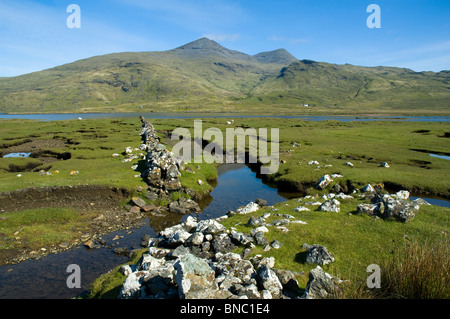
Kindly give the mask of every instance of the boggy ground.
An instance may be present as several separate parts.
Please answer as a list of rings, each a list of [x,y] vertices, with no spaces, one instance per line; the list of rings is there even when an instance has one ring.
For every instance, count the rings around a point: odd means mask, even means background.
[[[323,174],[341,174],[345,177],[338,180],[340,185],[358,188],[368,183],[389,185],[408,190],[449,198],[449,187],[445,178],[450,168],[448,160],[430,157],[427,153],[414,151],[419,149],[441,154],[447,150],[449,123],[401,122],[339,122],[335,121],[311,122],[294,119],[235,119],[234,127],[278,127],[280,131],[280,167],[276,174],[262,177],[289,190],[300,190],[312,195],[319,193],[313,186]],[[135,178],[139,173],[131,169],[132,165],[140,162],[122,162],[124,147],[139,147],[140,119],[97,120],[48,122],[26,121],[2,121],[0,128],[0,142],[3,146],[2,150],[30,143],[45,143],[35,141],[53,141],[39,149],[71,154],[69,159],[52,160],[50,168],[39,165],[32,170],[18,173],[7,170],[10,164],[20,165],[26,161],[36,161],[37,159],[10,159],[0,158],[0,192],[12,192],[26,188],[71,187],[86,185],[127,190],[128,194],[135,194],[137,189],[147,187],[141,178]],[[80,198],[76,193],[59,202],[42,200],[40,208],[24,202],[22,197],[8,207],[16,207],[15,217],[19,217],[17,222],[6,211],[0,214],[1,251],[5,255],[13,255],[24,246],[34,245],[37,256],[77,243],[81,243],[89,237],[97,224],[110,226],[97,228],[97,232],[127,227],[139,219],[123,208],[124,200],[102,211],[105,200],[96,201],[89,197],[77,208],[60,208],[64,202],[76,203]],[[192,171],[184,171],[181,179],[183,186],[191,188],[198,194],[207,194],[212,188],[206,181],[213,179],[216,173],[215,165],[195,164]],[[163,137],[177,126],[193,129],[193,120],[150,120]],[[224,119],[204,119],[202,128],[217,127],[224,132],[229,126]],[[387,224],[381,231],[375,230],[376,236],[366,240],[375,240],[374,248],[384,244],[379,240],[391,233]],[[337,234],[354,223],[345,217],[341,228],[332,227]],[[33,224],[38,215],[44,227],[27,228],[23,225]],[[410,223],[417,233],[424,233],[426,226],[414,227],[420,217]],[[445,209],[432,207],[432,213],[437,216]],[[347,209],[343,210],[342,215],[354,211],[354,203]],[[334,216],[329,216],[328,225],[342,225],[332,220]],[[389,162],[390,168],[379,167],[381,162]],[[311,212],[311,217],[320,224],[319,216]],[[69,235],[67,229],[76,229],[76,236]],[[366,230],[370,221],[366,221],[359,226]],[[395,238],[405,231],[397,228]],[[336,240],[335,236],[330,236],[325,243]],[[341,252],[345,250],[346,241],[340,246]],[[55,139],[59,144],[59,148],[53,148]],[[39,174],[42,169],[52,175]],[[344,164],[349,161],[353,163],[353,168]],[[319,165],[308,165],[314,159]],[[198,179],[204,180],[203,186],[197,183]],[[350,235],[344,233],[344,238],[355,238]],[[10,245],[15,239],[19,245]],[[285,259],[291,263],[288,252]],[[157,203],[165,206],[166,201]],[[111,154],[121,154],[117,158]],[[78,174],[70,175],[75,170]],[[317,241],[324,237],[318,236]],[[291,212],[292,206],[286,213]]]
[[[140,177],[144,162],[138,148],[141,142],[139,134],[140,128],[139,118],[126,120],[99,120],[46,122],[32,121],[2,121],[0,128],[0,154],[23,152],[31,153],[31,158],[0,158],[0,264],[16,263],[29,258],[39,258],[49,253],[54,253],[90,241],[98,242],[101,235],[120,229],[128,229],[139,225],[151,215],[152,228],[159,229],[181,217],[168,214],[132,213],[127,205],[131,197],[138,195],[145,198],[147,184]],[[199,198],[207,194],[213,188],[206,182],[216,176],[215,169],[204,165],[195,165],[196,173],[184,179],[184,184],[191,184]],[[174,193],[172,198],[147,202],[164,207],[169,201],[183,195]],[[124,151],[128,147],[132,147],[135,157],[131,159]],[[193,178],[200,178],[205,182],[202,186],[194,182]]]

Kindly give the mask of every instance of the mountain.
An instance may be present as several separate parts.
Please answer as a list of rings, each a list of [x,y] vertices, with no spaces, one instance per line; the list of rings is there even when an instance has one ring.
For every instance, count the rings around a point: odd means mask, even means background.
[[[198,40],[194,41],[172,50],[171,52],[178,54],[181,57],[216,57],[235,60],[250,61],[252,60],[251,56],[238,51],[230,50],[222,46],[214,41],[204,37]]]
[[[124,52],[92,57],[46,70],[9,78],[0,78],[0,112],[24,113],[31,112],[98,112],[143,111],[213,111],[276,112],[280,110],[297,111],[305,104],[312,105],[315,109],[352,111],[359,110],[407,110],[412,108],[447,112],[450,99],[450,72],[415,72],[408,69],[380,67],[373,68],[348,65],[338,65],[308,60],[299,60],[283,49],[251,55],[228,49],[207,38],[202,38],[171,50],[156,52]]]
[[[253,56],[260,62],[263,63],[273,63],[285,65],[288,65],[294,62],[298,61],[294,56],[284,49],[273,50],[275,51],[262,52]]]
[[[449,111],[450,99],[450,71],[443,71],[438,73],[430,72],[415,72],[409,69],[389,67],[364,67],[349,65],[338,65],[307,60],[300,60],[281,69],[277,75],[268,78],[251,92],[260,100],[273,103],[277,101],[299,101],[304,103],[329,107],[363,108],[401,109],[414,109],[427,108],[434,110]]]

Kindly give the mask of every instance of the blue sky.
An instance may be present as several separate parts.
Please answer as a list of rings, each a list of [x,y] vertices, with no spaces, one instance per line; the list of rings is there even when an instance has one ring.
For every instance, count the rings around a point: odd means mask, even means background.
[[[450,69],[450,0],[297,0],[293,1],[213,0],[42,0],[0,0],[0,76],[14,76],[41,70],[97,55],[119,52],[169,50],[205,36],[228,48],[250,54],[284,48],[299,59],[306,59],[341,64],[347,63],[365,66],[387,66],[406,67],[418,71],[437,71]],[[81,29],[69,29],[65,22],[70,14],[65,11],[70,4],[77,4],[81,9]],[[381,28],[368,29],[366,21],[370,14],[366,10],[369,4],[378,4],[381,10]]]

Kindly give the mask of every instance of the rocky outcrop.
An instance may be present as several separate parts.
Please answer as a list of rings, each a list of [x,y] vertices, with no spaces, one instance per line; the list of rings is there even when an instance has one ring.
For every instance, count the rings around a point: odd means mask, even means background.
[[[339,281],[337,280],[329,274],[323,271],[323,270],[319,265],[316,268],[310,271],[309,276],[309,280],[306,287],[305,292],[302,298],[307,299],[321,299],[330,298],[334,296],[339,290]]]
[[[319,189],[323,190],[324,189],[333,181],[329,175],[327,174],[322,177],[321,177],[317,183],[316,188]]]
[[[324,203],[320,205],[318,209],[319,211],[334,212],[340,212],[340,202],[336,199],[333,198],[324,202]]]
[[[179,177],[181,176],[180,172],[183,168],[183,161],[174,157],[173,153],[169,152],[163,144],[161,144],[154,128],[144,117],[141,117],[142,127],[140,135],[143,143],[140,147],[140,150],[148,152],[145,158],[147,168],[142,174],[142,176],[149,185],[159,189],[163,189],[167,191],[174,191],[182,189]]]
[[[363,204],[358,206],[358,212],[368,212],[369,216],[371,214],[387,219],[391,218],[401,222],[406,222],[410,220],[415,217],[418,212],[420,208],[419,202],[415,201],[410,201],[406,198],[409,198],[409,192],[405,191],[401,191],[394,194],[385,194],[383,195],[379,194],[375,195],[371,200],[372,204]]]
[[[157,237],[149,240],[149,250],[139,261],[136,265],[122,266],[121,271],[127,277],[118,296],[122,299],[157,299],[161,298],[166,299],[174,298],[179,299],[236,299],[289,298],[299,298],[299,287],[294,275],[290,271],[274,269],[275,258],[263,258],[259,255],[248,259],[231,251],[237,246],[244,247],[244,252],[249,252],[255,244],[266,243],[261,242],[261,235],[268,229],[264,226],[259,226],[253,234],[247,234],[233,230],[228,232],[220,222],[223,217],[217,219],[201,220],[188,216],[186,220],[181,224],[167,228],[159,233]]]
[[[312,245],[305,244],[304,243],[303,248],[307,250],[306,262],[309,263],[320,265],[325,265],[335,261],[334,255],[330,252],[329,252],[327,248],[321,245],[316,245],[318,244]]]

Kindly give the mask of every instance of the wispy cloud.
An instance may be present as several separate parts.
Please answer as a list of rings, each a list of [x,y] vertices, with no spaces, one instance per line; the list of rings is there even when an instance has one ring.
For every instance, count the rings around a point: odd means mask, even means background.
[[[37,71],[91,56],[123,51],[127,51],[131,48],[138,49],[155,47],[150,37],[139,36],[111,23],[106,20],[94,20],[82,9],[82,20],[81,29],[69,29],[66,24],[68,14],[64,5],[53,6],[26,0],[20,1],[3,0],[0,4],[0,50],[0,57],[2,61],[0,65],[0,76],[12,76]]]
[[[450,70],[450,40],[444,41],[409,48],[395,51],[387,52],[366,57],[368,59],[372,59],[381,65],[404,66],[408,65],[408,68],[418,71],[440,71],[445,69]]]
[[[203,33],[208,30],[214,30],[218,29],[222,30],[228,27],[235,27],[243,20],[245,20],[245,14],[238,2],[234,2],[218,0],[200,0],[196,1],[174,0],[164,0],[166,1],[156,0],[143,1],[137,0],[113,0],[124,5],[139,8],[153,14],[151,18],[162,20],[181,27],[185,30],[189,30]]]

